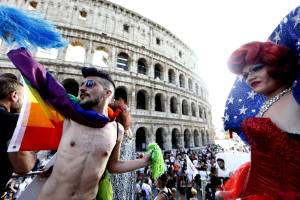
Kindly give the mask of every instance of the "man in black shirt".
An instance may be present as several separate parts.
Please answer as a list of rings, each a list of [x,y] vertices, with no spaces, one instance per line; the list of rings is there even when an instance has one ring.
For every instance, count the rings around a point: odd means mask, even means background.
[[[20,174],[24,174],[30,171],[34,166],[36,160],[36,156],[31,152],[19,152],[7,153],[7,148],[10,140],[12,136],[17,123],[18,118],[18,114],[14,114],[19,112],[21,108],[22,104],[23,96],[23,87],[18,81],[11,78],[0,77],[0,136],[0,158],[1,162],[0,169],[0,196],[2,196],[7,182],[10,178],[13,172]]]

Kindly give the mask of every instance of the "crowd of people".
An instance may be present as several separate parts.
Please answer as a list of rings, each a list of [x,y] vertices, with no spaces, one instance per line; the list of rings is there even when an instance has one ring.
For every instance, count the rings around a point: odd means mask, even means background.
[[[167,151],[164,152],[164,156],[166,167],[166,173],[162,178],[164,185],[164,189],[165,193],[172,195],[174,199],[178,199],[182,200],[187,199],[196,199],[201,198],[210,200],[214,200],[216,191],[221,190],[224,184],[228,179],[231,174],[231,172],[226,166],[224,159],[215,157],[219,153],[224,152],[224,149],[220,145],[210,144],[196,150],[187,149]],[[136,200],[155,199],[155,196],[160,193],[162,187],[158,187],[156,182],[151,179],[151,171],[149,167],[145,167],[136,171],[137,178],[136,183]],[[190,172],[188,168],[187,158],[190,160],[197,170],[197,172]],[[247,148],[242,148],[246,151],[247,151]],[[170,197],[164,199],[171,199]],[[141,154],[137,155],[141,157]]]
[[[8,53],[8,57],[25,78],[39,92],[43,99],[64,116],[62,135],[57,151],[47,153],[32,151],[7,152],[8,145],[15,130],[22,105],[24,88],[14,74],[0,74],[0,118],[1,122],[0,131],[0,194],[2,199],[15,199],[18,192],[14,186],[26,184],[27,178],[18,178],[18,182],[12,176],[33,176],[35,170],[46,176],[49,171],[47,180],[38,195],[40,200],[55,199],[59,200],[72,199],[95,199],[99,190],[98,186],[105,178],[106,171],[113,173],[120,173],[132,171],[137,169],[136,199],[151,200],[160,200],[183,199],[194,200],[200,197],[208,200],[219,199],[251,199],[266,200],[289,199],[293,200],[300,199],[299,189],[300,185],[300,166],[297,158],[300,153],[300,110],[299,75],[300,71],[299,60],[299,49],[294,49],[271,42],[251,42],[241,46],[230,56],[228,64],[230,70],[241,77],[256,95],[262,95],[266,99],[263,105],[259,105],[258,115],[245,118],[237,129],[251,148],[251,162],[247,162],[237,170],[233,172],[228,169],[224,159],[215,156],[224,150],[218,145],[208,145],[198,150],[184,149],[164,152],[165,172],[155,181],[151,179],[151,170],[149,166],[151,161],[151,154],[138,155],[137,159],[126,161],[120,159],[121,143],[125,134],[124,128],[129,126],[130,116],[127,105],[118,103],[118,112],[121,116],[121,120],[117,122],[113,118],[109,118],[109,105],[113,100],[115,89],[114,81],[107,72],[91,67],[82,67],[82,73],[84,80],[79,89],[78,99],[73,102],[63,87],[42,65],[33,59],[29,51],[24,48],[11,49]],[[44,162],[52,157],[55,152],[55,163],[51,170],[43,171]],[[297,35],[295,42],[299,45],[299,33],[295,30],[289,28],[287,32],[289,42]],[[294,19],[300,8],[296,12],[292,12],[279,27],[285,26],[290,18]],[[10,32],[6,32],[2,37],[8,41],[14,41]],[[299,24],[295,23],[294,28]]]

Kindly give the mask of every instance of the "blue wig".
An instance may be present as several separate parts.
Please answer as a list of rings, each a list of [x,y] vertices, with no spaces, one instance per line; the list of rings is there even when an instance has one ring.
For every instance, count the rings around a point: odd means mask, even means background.
[[[31,49],[34,49],[38,47],[45,49],[54,48],[58,48],[63,47],[67,45],[67,41],[63,38],[55,27],[52,23],[46,20],[42,19],[42,17],[36,14],[31,13],[18,9],[1,5],[0,6],[0,37],[2,38],[9,44],[12,42],[16,42],[20,46]]]

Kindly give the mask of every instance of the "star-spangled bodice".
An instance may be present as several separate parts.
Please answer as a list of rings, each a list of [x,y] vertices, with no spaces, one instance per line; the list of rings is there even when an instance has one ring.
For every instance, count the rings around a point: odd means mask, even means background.
[[[242,196],[245,197],[255,195],[265,195],[270,196],[276,199],[300,199],[300,134],[293,134],[285,132],[280,129],[272,122],[270,118],[248,118],[241,124],[244,132],[248,138],[249,143],[251,146],[251,165],[248,177],[246,181]]]

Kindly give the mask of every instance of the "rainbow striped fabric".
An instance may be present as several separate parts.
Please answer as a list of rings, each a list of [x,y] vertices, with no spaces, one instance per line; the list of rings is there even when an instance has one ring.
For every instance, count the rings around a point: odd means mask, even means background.
[[[9,146],[7,151],[11,151],[44,150],[53,150],[57,149],[59,144],[62,133],[62,129],[63,125],[64,117],[51,106],[42,99],[37,90],[30,85],[28,81],[23,81],[24,85],[24,100],[18,122]]]

